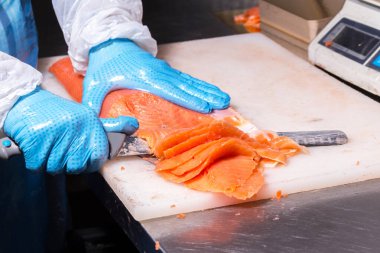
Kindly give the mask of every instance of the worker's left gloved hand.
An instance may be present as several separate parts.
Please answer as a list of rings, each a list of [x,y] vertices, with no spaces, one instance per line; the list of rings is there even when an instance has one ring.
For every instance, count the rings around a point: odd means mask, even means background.
[[[18,145],[22,151],[25,159],[27,169],[36,170],[46,167],[46,172],[54,174],[65,171],[68,173],[80,173],[86,169],[86,172],[97,171],[107,159],[109,155],[109,145],[106,132],[122,132],[128,134],[132,134],[138,127],[138,123],[136,119],[124,116],[119,118],[101,119],[100,121],[95,112],[86,106],[64,99],[42,89],[38,86],[34,91],[21,97],[9,112],[4,124],[4,130],[5,134],[14,140]]]
[[[213,85],[197,79],[170,67],[165,61],[156,58],[136,45],[135,43],[127,39],[111,39],[96,46],[91,49],[89,55],[89,63],[84,82],[83,98],[82,103],[92,108],[99,114],[105,96],[111,91],[124,88],[140,90],[152,93],[176,104],[198,112],[207,113],[214,109],[223,109],[229,106],[230,100],[229,95],[222,91],[217,87]]]

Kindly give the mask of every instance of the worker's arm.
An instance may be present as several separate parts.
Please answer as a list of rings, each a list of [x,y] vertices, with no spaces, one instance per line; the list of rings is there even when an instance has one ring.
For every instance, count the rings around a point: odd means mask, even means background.
[[[0,51],[0,125],[6,135],[13,139],[19,146],[23,153],[27,169],[34,170],[45,168],[47,172],[55,174],[64,171],[71,173],[78,173],[85,170],[89,172],[98,170],[108,157],[109,153],[109,145],[105,131],[118,131],[131,134],[139,127],[136,119],[128,117],[121,117],[114,119],[104,119],[100,121],[95,113],[87,106],[64,99],[40,88],[39,85],[42,80],[42,75],[32,67]]]
[[[42,74],[31,66],[20,61],[15,58],[8,55],[0,51],[0,119],[0,128],[2,128],[6,117],[9,111],[21,96],[25,95],[31,92],[41,83],[42,79]]]
[[[87,71],[89,50],[93,47],[103,42],[113,38],[128,38],[132,40],[142,48],[154,55],[157,53],[157,45],[146,26],[142,25],[142,5],[141,0],[52,0],[56,15],[63,32],[69,50],[68,52],[76,71],[83,74]]]
[[[215,86],[176,70],[164,61],[155,58],[156,50],[156,44],[146,27],[141,24],[142,14],[142,4],[140,0],[53,0],[55,10],[69,48],[69,53],[74,67],[78,72],[85,73],[83,96],[82,102],[92,108],[98,113],[105,97],[110,91],[125,88],[147,91],[184,107],[201,112],[207,113],[214,109],[223,109],[229,106],[230,97],[225,93]]]

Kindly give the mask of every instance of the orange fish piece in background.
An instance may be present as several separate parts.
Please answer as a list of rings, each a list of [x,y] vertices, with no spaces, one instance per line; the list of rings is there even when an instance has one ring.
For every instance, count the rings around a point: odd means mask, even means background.
[[[248,32],[259,32],[260,30],[260,11],[258,6],[255,6],[244,11],[244,13],[234,16],[234,20],[235,24],[242,25],[243,25]]]

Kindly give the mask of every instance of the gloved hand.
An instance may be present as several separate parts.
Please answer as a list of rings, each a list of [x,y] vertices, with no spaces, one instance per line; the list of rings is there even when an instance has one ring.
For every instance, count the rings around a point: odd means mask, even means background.
[[[66,172],[71,173],[79,173],[83,171],[87,168],[88,172],[96,171],[101,167],[108,157],[109,153],[109,143],[104,129],[101,122],[93,111],[86,106],[70,101],[66,100],[41,89],[38,87],[32,92],[20,98],[8,113],[4,125],[4,132],[18,144],[24,155],[27,169],[36,170],[46,166],[47,172],[55,174],[61,172],[66,168]],[[129,117],[121,117],[116,119],[105,119],[103,123],[107,131],[116,131],[131,134],[139,127],[136,119]]]
[[[152,93],[174,103],[192,110],[204,113],[208,113],[213,109],[223,109],[229,106],[230,99],[229,95],[220,90],[218,87],[197,79],[170,67],[165,61],[155,58],[151,54],[144,51],[133,42],[127,39],[111,39],[96,46],[91,49],[89,55],[89,65],[85,76],[83,98],[82,103],[92,108],[99,114],[104,98],[109,91],[126,88],[140,90]]]

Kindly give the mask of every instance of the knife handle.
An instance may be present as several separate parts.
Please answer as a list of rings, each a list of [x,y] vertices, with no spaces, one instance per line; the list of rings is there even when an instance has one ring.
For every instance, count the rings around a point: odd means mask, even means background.
[[[276,132],[280,136],[285,136],[289,137],[299,144],[307,147],[320,146],[342,145],[348,142],[348,138],[344,132],[337,130],[326,130],[324,131],[307,131],[285,132]]]
[[[0,139],[0,159],[5,160],[6,160],[13,156],[22,154],[22,153],[18,146],[14,141],[7,137]],[[110,145],[110,156],[111,158],[115,156],[116,156],[123,144],[126,137],[126,134],[120,133],[107,133],[108,138]]]
[[[10,158],[12,156],[21,154],[21,151],[16,143],[8,137],[6,137],[0,139],[0,159],[6,160]]]

